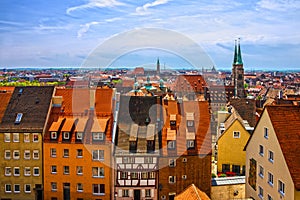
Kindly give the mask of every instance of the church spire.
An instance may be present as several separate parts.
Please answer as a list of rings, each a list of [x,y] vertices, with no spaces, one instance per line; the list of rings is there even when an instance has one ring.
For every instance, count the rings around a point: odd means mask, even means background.
[[[241,51],[240,44],[240,37],[238,40],[238,48],[237,57],[236,64],[242,65],[243,64],[242,59]]]
[[[233,65],[236,64],[237,60],[237,56],[238,52],[237,47],[237,40],[235,40],[235,44],[234,53]]]
[[[157,58],[157,65],[156,74],[159,75],[160,75],[160,65],[159,58]]]

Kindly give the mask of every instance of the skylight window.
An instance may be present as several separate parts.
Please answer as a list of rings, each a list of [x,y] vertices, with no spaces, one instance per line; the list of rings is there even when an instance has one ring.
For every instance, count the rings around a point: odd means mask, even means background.
[[[20,123],[22,119],[23,113],[18,113],[15,120],[15,124],[20,124]]]

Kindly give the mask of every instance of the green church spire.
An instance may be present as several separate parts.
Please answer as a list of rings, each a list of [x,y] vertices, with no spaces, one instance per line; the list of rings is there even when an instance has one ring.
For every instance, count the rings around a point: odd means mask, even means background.
[[[238,44],[238,48],[237,57],[236,64],[242,65],[243,64],[242,59],[241,52],[240,43],[240,39],[239,37]]]

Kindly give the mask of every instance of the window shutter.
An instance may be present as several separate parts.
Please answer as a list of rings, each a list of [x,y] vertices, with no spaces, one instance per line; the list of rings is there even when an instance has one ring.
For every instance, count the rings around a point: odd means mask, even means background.
[[[118,197],[122,197],[122,190],[120,188],[118,191]]]
[[[151,197],[154,197],[154,189],[151,189]]]
[[[146,197],[145,196],[145,190],[143,189],[142,188],[141,193],[142,198]]]
[[[129,197],[133,197],[133,190],[129,190]]]

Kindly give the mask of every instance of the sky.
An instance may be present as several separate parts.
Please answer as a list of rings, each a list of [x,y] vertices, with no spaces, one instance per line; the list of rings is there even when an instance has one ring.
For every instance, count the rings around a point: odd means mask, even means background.
[[[96,50],[103,47],[103,43],[110,41],[133,30],[152,28],[174,32],[188,38],[200,47],[212,61],[212,65],[219,69],[231,69],[233,59],[234,43],[236,39],[240,38],[241,49],[245,70],[270,69],[284,70],[289,69],[300,69],[300,1],[296,0],[165,0],[47,0],[36,0],[0,0],[0,68],[21,67],[82,67],[91,54]],[[133,49],[119,56],[110,63],[111,66],[126,67],[132,67],[155,63],[158,57],[162,65],[174,68],[182,68],[189,67],[190,62],[186,57],[176,54],[171,49]],[[131,42],[141,42],[141,37],[136,38],[128,33],[119,46],[127,45]],[[118,44],[113,48],[107,47],[100,52],[113,53],[113,50],[118,48]],[[167,34],[159,38],[162,43],[166,43]],[[153,38],[143,38],[151,41]],[[195,57],[200,52],[195,52]],[[213,66],[204,66],[209,68]]]

